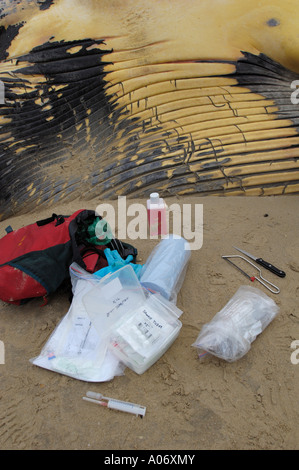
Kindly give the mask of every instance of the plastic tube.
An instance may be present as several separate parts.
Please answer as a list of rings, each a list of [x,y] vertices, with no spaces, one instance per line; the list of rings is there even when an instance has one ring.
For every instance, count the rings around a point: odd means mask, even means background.
[[[102,394],[90,391],[86,393],[87,396],[82,398],[87,401],[116,410],[125,412],[133,414],[143,417],[146,412],[146,407],[136,404],[119,400],[113,399],[114,398],[104,397]]]
[[[158,292],[164,296],[168,300],[176,302],[176,297],[182,285],[185,274],[185,269],[191,255],[188,242],[183,238],[176,235],[171,235],[164,239],[155,247],[142,269],[140,275],[140,281],[142,285],[148,289]]]

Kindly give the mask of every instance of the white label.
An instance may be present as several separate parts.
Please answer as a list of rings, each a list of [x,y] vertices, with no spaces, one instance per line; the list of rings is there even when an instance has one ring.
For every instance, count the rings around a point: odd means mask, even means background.
[[[145,305],[136,310],[134,317],[132,317],[118,328],[117,333],[126,343],[130,345],[132,349],[140,354],[144,357],[148,357],[158,350],[161,343],[169,336],[173,329],[171,325],[155,312],[146,305]]]

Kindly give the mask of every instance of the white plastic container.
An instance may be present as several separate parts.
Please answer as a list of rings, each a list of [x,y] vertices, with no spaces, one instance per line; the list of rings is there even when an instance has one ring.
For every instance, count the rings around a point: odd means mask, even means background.
[[[94,327],[103,340],[107,341],[107,346],[118,359],[137,373],[142,374],[163,355],[177,337],[182,326],[178,318],[182,312],[174,305],[158,294],[154,295],[146,293],[142,287],[132,267],[128,265],[106,277],[83,298],[83,302]]]
[[[150,236],[168,235],[168,227],[166,213],[166,204],[162,197],[161,199],[158,193],[150,193],[150,199],[147,200],[147,207],[148,219]]]

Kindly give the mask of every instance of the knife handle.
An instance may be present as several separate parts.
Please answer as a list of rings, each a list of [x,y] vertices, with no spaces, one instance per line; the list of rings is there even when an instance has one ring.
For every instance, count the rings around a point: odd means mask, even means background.
[[[287,274],[283,271],[277,268],[271,264],[265,261],[261,258],[256,259],[256,261],[257,263],[273,273],[280,277],[285,277],[286,275]]]

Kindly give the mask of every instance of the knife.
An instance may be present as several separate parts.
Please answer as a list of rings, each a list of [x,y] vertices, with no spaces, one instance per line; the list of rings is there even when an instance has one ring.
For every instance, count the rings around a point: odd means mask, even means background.
[[[247,252],[239,248],[235,247],[234,248],[247,256],[257,262],[257,263],[273,273],[280,277],[285,277],[286,275],[287,274],[283,271],[279,269],[270,263]]]

